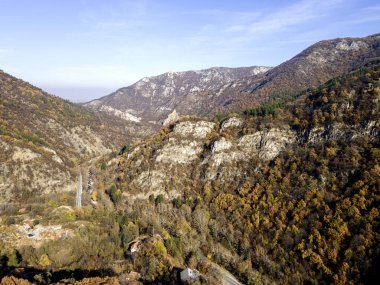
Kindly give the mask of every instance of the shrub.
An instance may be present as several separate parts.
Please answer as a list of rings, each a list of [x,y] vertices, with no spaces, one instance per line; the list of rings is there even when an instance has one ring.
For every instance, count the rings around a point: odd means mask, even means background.
[[[164,198],[163,194],[160,194],[156,197],[155,202],[156,204],[160,204],[160,203],[164,202]]]
[[[119,153],[119,155],[121,155],[129,151],[130,148],[131,147],[127,144],[123,146]]]
[[[14,217],[8,217],[6,220],[6,225],[8,225],[8,226],[16,223],[16,221]]]
[[[121,200],[121,196],[122,194],[120,189],[117,189],[115,185],[113,184],[106,192],[109,196],[112,202],[116,204],[117,203]]]
[[[14,250],[10,255],[8,259],[8,266],[13,267],[19,266],[22,261],[22,257],[18,250]]]

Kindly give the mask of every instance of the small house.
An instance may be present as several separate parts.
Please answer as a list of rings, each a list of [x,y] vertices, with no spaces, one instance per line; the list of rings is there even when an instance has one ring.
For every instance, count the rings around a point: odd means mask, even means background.
[[[198,278],[200,274],[197,270],[193,270],[189,268],[187,268],[180,272],[180,275],[181,281],[186,281],[193,280]]]

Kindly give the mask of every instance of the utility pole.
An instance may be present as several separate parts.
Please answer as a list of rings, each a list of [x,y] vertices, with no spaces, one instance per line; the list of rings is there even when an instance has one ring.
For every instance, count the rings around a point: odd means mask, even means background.
[[[78,186],[76,196],[76,207],[81,208],[82,189],[82,175],[80,171],[78,179]]]

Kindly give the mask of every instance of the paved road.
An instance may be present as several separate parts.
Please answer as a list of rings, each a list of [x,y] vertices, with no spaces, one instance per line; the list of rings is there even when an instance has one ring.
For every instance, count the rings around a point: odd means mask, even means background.
[[[231,273],[217,264],[213,262],[209,261],[210,265],[217,271],[219,272],[222,285],[242,285]]]

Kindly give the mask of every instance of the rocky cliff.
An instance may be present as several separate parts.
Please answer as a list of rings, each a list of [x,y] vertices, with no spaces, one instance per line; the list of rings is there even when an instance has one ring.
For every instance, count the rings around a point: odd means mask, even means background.
[[[109,95],[93,101],[83,104],[86,106],[96,110],[117,116],[126,120],[137,122],[142,121],[153,121],[157,122],[164,119],[175,109],[182,115],[187,114],[197,114],[205,99],[202,92],[220,92],[222,86],[234,80],[246,77],[254,77],[271,69],[267,67],[254,67],[236,68],[212,68],[204,70],[180,72],[169,72],[157,76],[144,78],[129,87],[122,88]]]
[[[123,195],[117,206],[132,215],[138,209],[149,204],[158,216],[154,218],[147,213],[140,217],[141,221],[151,221],[151,226],[156,231],[167,231],[172,236],[185,242],[182,251],[187,252],[197,248],[205,255],[209,255],[230,268],[246,283],[261,280],[293,284],[322,280],[330,282],[367,282],[373,274],[378,254],[378,225],[379,165],[379,108],[380,90],[379,81],[380,67],[378,62],[329,82],[277,111],[275,115],[244,117],[231,117],[221,122],[211,122],[200,119],[186,119],[167,127],[120,158],[118,179],[114,182]],[[260,269],[261,275],[251,268]]]

